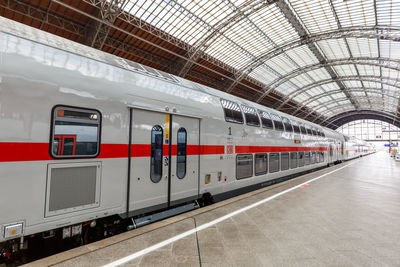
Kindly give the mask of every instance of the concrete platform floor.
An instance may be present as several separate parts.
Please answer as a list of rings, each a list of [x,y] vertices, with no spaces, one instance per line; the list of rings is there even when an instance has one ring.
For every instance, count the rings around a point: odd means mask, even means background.
[[[32,265],[81,266],[99,266],[111,263],[139,251],[141,256],[122,264],[128,266],[369,266],[400,266],[400,163],[393,160],[384,151],[363,158],[354,160],[299,177],[281,184],[266,188],[222,202],[163,221],[32,263]],[[260,205],[148,253],[142,250],[261,200],[320,176],[327,174],[319,179],[297,188]]]

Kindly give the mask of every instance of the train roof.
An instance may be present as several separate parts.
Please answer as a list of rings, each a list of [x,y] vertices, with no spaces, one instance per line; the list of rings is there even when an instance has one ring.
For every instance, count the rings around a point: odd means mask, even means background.
[[[204,94],[218,98],[217,101],[221,98],[233,101],[245,105],[251,106],[258,109],[267,111],[269,113],[274,113],[287,118],[316,127],[324,129],[328,137],[333,137],[342,136],[341,134],[333,130],[273,109],[268,108],[259,104],[232,95],[203,85],[178,77],[129,60],[124,59],[119,57],[69,40],[37,29],[2,17],[0,17],[0,32],[6,33],[12,35],[39,43],[74,54],[104,63],[142,75],[150,76],[154,78],[196,91],[199,93]],[[125,92],[120,93],[125,95]]]

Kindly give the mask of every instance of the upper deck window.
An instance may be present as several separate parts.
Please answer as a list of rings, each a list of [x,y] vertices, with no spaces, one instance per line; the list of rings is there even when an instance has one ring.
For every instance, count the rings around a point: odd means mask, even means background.
[[[300,126],[299,126],[297,121],[293,120],[291,120],[294,132],[298,134],[300,134]]]
[[[268,129],[274,129],[274,126],[270,116],[267,112],[260,110],[258,110],[261,119],[262,125],[262,127]]]
[[[307,125],[305,126],[306,128],[307,135],[312,135],[311,127]]]
[[[260,125],[260,123],[259,118],[255,109],[254,108],[243,105],[242,104],[242,109],[244,113],[246,119],[246,123],[247,125],[259,127]]]
[[[282,131],[284,131],[284,128],[281,117],[274,113],[270,113],[270,114],[275,126],[275,130]]]
[[[99,111],[88,109],[76,108],[60,106],[56,106],[53,110],[53,115],[51,141],[51,148],[50,152],[52,157],[57,158],[72,158],[95,157],[99,154],[100,144],[100,133],[101,115]]]
[[[285,127],[285,131],[288,132],[293,132],[293,128],[292,125],[288,119],[284,117],[282,117],[283,122]]]
[[[307,133],[306,129],[304,125],[305,124],[299,123],[301,132],[303,135],[306,135]]]
[[[242,112],[238,104],[229,100],[221,99],[221,103],[224,110],[225,116],[225,120],[228,122],[238,123],[242,124],[243,122],[243,117]]]

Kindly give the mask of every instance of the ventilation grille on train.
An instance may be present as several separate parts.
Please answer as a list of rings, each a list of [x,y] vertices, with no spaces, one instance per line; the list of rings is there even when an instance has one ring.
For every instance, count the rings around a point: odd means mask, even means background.
[[[49,168],[48,174],[49,176],[47,188],[46,215],[49,216],[58,215],[99,206],[99,182],[99,173],[100,169],[99,164],[84,166],[81,165],[75,166],[68,165],[60,166],[60,164],[52,164]]]

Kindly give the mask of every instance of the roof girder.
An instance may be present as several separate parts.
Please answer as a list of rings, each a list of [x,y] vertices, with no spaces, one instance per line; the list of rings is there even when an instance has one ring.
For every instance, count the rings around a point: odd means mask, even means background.
[[[400,81],[394,78],[388,77],[384,77],[369,75],[363,75],[359,76],[357,75],[355,76],[341,76],[336,78],[337,80],[344,81],[359,81],[374,82],[386,84],[397,88],[400,88]],[[277,108],[279,109],[294,98],[296,96],[307,91],[308,90],[314,87],[334,82],[334,80],[332,79],[324,79],[324,80],[317,81],[319,82],[309,84],[301,88],[297,91],[295,91],[291,93],[286,96],[286,100]]]

